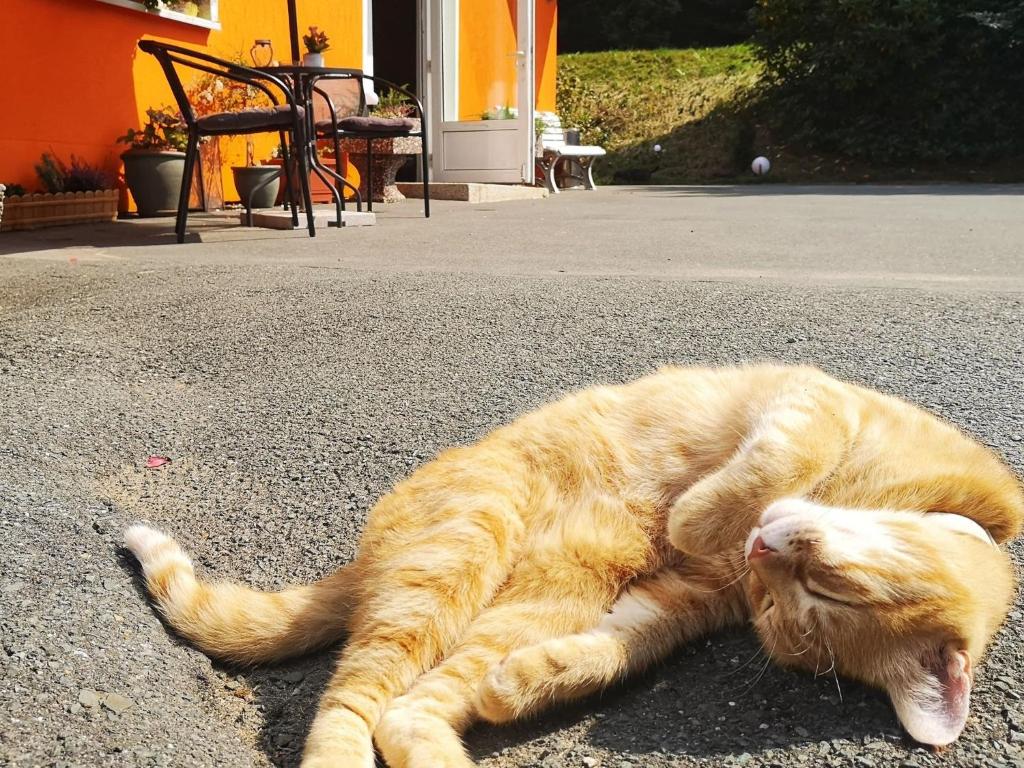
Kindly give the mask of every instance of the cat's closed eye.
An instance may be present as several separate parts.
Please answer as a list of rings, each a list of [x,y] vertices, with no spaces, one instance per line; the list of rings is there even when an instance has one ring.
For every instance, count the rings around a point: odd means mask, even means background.
[[[802,585],[807,593],[813,597],[826,602],[848,607],[855,605],[848,597],[839,595],[834,591],[822,586],[812,578],[808,577],[802,581]]]

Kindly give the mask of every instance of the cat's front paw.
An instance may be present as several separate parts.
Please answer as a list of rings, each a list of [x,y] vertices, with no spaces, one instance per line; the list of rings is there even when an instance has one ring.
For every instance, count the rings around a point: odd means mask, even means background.
[[[551,700],[559,687],[559,675],[567,666],[562,658],[571,643],[569,639],[555,639],[512,652],[500,663],[489,670],[478,688],[477,709],[483,718],[494,723],[502,723],[517,719],[534,711]]]
[[[479,686],[476,705],[480,716],[493,723],[504,723],[530,714],[552,703],[575,698],[583,692],[581,660],[588,654],[597,638],[587,635],[575,635],[550,640],[512,652],[499,664],[490,669]]]
[[[509,668],[510,655],[489,670],[479,685],[476,700],[476,707],[479,714],[483,719],[496,724],[509,722],[517,718],[517,703],[521,697],[522,683],[517,678],[514,670]]]
[[[673,509],[668,519],[667,532],[670,544],[677,550],[687,555],[694,556],[709,556],[714,554],[718,551],[719,543],[716,539],[716,532],[709,529],[705,519],[692,515],[686,507]]]

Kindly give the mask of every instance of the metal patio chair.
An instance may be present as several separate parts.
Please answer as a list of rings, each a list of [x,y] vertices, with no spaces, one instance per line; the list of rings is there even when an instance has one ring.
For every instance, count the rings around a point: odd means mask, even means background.
[[[185,167],[175,226],[177,242],[184,242],[188,211],[188,202],[200,141],[204,137],[266,133],[277,133],[280,138],[285,169],[290,168],[289,145],[294,150],[299,170],[297,175],[305,209],[309,236],[315,236],[314,216],[309,185],[305,112],[289,85],[278,77],[181,46],[143,39],[138,44],[141,50],[156,57],[162,68],[188,129]],[[197,117],[188,99],[176,66],[197,70],[256,88],[267,96],[272,106],[217,113]],[[298,226],[298,209],[290,172],[283,175],[285,186],[285,197],[291,207],[293,226]],[[284,141],[287,133],[291,142]]]
[[[366,179],[367,207],[372,212],[373,194],[373,139],[419,137],[421,144],[421,166],[425,217],[429,219],[429,165],[426,116],[421,102],[414,94],[402,87],[381,78],[361,73],[316,75],[312,81],[312,101],[314,124],[317,138],[334,141],[336,174],[341,175],[340,142],[344,138],[365,140],[367,149]],[[411,118],[382,118],[369,114],[365,97],[364,80],[389,88],[407,97],[419,120],[419,128]],[[357,189],[357,209],[361,211],[361,200]],[[340,203],[344,208],[344,195]]]

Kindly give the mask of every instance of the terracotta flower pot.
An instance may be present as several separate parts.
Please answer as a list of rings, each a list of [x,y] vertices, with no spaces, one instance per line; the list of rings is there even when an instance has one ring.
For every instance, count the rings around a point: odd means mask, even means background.
[[[322,203],[332,203],[334,199],[331,190],[320,178],[316,173],[310,172],[309,179],[313,204]],[[277,205],[284,204],[284,186],[282,182],[276,201]],[[321,156],[319,160],[329,167],[334,168],[334,158]],[[354,198],[354,192],[346,186],[344,193],[346,200]],[[347,158],[343,163],[343,170],[352,181],[352,175],[348,168]],[[280,159],[272,159],[268,163],[280,167],[284,162]],[[296,184],[296,195],[301,198],[301,194],[298,190],[297,178],[295,178]],[[354,184],[359,180],[355,177]]]

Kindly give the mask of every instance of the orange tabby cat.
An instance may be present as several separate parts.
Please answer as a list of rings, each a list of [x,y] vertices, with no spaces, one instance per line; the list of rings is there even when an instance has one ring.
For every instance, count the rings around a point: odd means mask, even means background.
[[[705,633],[750,619],[772,658],[783,664],[847,675],[887,690],[904,727],[919,741],[939,745],[956,740],[966,720],[973,668],[1007,611],[1014,591],[1010,561],[996,545],[1017,534],[1024,519],[1024,498],[1015,479],[993,454],[955,429],[904,402],[841,382],[811,368],[758,366],[726,369],[669,369],[625,386],[591,388],[527,415],[469,447],[448,450],[401,483],[372,509],[356,560],[319,582],[274,593],[196,581],[190,561],[168,536],[142,525],[128,529],[125,541],[143,567],[147,588],[172,627],[213,657],[243,663],[273,662],[348,637],[308,737],[303,767],[371,768],[376,744],[390,768],[451,768],[470,765],[458,735],[475,719],[504,722],[595,691],[663,658],[675,647]]]

